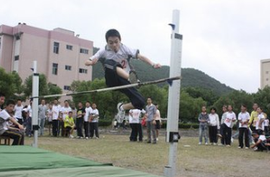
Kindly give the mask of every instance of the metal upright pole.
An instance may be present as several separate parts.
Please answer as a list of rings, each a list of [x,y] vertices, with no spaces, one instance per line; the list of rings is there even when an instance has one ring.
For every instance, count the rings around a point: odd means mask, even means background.
[[[34,140],[32,146],[37,148],[38,146],[38,131],[39,127],[38,122],[38,105],[39,87],[39,74],[37,72],[37,61],[34,61],[33,64],[33,72],[32,89],[32,95],[33,99],[32,104],[32,125],[34,133]]]
[[[174,177],[176,174],[177,151],[178,139],[178,130],[180,99],[180,88],[181,80],[177,80],[173,82],[173,83],[169,88],[168,104],[167,119],[167,136],[166,140],[170,143],[169,152],[169,163],[166,167],[165,165],[164,173],[166,177]],[[173,13],[172,24],[170,24],[172,28],[171,41],[171,50],[170,73],[170,77],[181,76],[181,64],[182,42],[182,35],[179,34],[179,14],[180,14],[179,10],[174,10]]]

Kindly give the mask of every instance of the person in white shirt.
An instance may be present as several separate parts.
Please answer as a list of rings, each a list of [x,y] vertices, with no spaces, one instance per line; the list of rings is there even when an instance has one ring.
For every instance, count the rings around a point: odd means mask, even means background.
[[[132,123],[131,129],[132,127],[132,131],[130,137],[130,141],[137,141],[137,138],[139,134],[139,142],[142,142],[143,140],[142,127],[140,122],[141,114],[141,113],[145,113],[145,111],[144,110],[136,109],[131,109],[129,112],[129,121],[131,125]]]
[[[261,151],[266,150],[268,149],[269,151],[270,147],[270,143],[267,143],[267,139],[266,139],[265,135],[260,135],[256,132],[252,134],[253,138],[254,138],[255,144],[250,147],[254,149],[254,151]]]
[[[64,102],[64,106],[62,108],[61,106],[60,113],[59,119],[60,117],[59,124],[59,129],[58,133],[62,132],[61,133],[61,136],[67,136],[65,135],[64,134],[64,121],[65,119],[68,115],[71,110],[72,112],[71,106],[70,108],[69,103],[66,99]],[[60,130],[61,128],[61,132]]]
[[[212,107],[210,110],[210,114],[208,115],[209,117],[209,135],[210,143],[213,145],[217,145],[217,135],[218,131],[220,128],[219,117],[217,113],[216,112],[216,108]]]
[[[265,115],[262,110],[261,107],[259,107],[257,108],[258,118],[256,124],[256,132],[260,135],[262,135],[264,130],[264,125]]]
[[[90,116],[90,136],[92,139],[95,133],[96,139],[100,138],[99,137],[98,124],[99,116],[99,112],[95,103],[92,103],[92,110]]]
[[[85,140],[86,138],[87,140],[90,136],[90,126],[89,117],[91,114],[92,110],[91,105],[89,101],[87,101],[85,105],[85,109],[84,122]]]
[[[46,118],[47,110],[48,109],[44,98],[43,100],[42,98],[41,103],[38,107],[38,114],[39,130],[39,136],[43,136],[45,123]]]
[[[226,117],[224,121],[225,126],[224,127],[224,134],[225,144],[228,148],[231,144],[231,142],[232,128],[233,122],[237,121],[236,120],[236,116],[234,112],[231,110],[233,109],[231,105],[228,105],[228,112],[226,113]]]
[[[53,130],[53,136],[56,137],[57,137],[59,129],[58,130],[59,123],[59,119],[61,107],[58,103],[58,101],[59,100],[55,99],[52,107],[52,111],[53,115],[52,113]]]
[[[248,149],[249,149],[250,146],[249,141],[249,131],[248,127],[250,116],[250,114],[246,111],[247,109],[245,105],[242,105],[241,107],[241,111],[238,115],[239,127],[239,138],[238,136],[239,142],[239,148],[243,148],[244,144],[243,143],[243,136],[245,133],[245,148]]]
[[[17,103],[14,108],[14,112],[15,112],[14,116],[21,125],[23,124],[23,120],[22,113],[23,107],[21,99],[19,99],[18,98]]]
[[[24,131],[23,133],[24,127],[20,124],[19,124],[15,118],[10,115],[13,111],[14,110],[15,102],[12,100],[8,100],[6,106],[4,110],[1,110],[0,115],[0,135],[7,136],[5,137],[9,137],[14,140],[13,141],[12,145],[24,145]],[[12,124],[16,126],[19,128],[11,127],[9,123],[9,122],[14,123]]]

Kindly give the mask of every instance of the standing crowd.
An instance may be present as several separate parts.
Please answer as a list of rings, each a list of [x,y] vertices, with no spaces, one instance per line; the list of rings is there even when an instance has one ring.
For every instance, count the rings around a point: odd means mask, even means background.
[[[207,110],[205,106],[202,107],[202,111],[199,115],[198,119],[199,123],[199,145],[201,145],[204,137],[204,141],[205,145],[208,145],[208,136],[211,145],[217,145],[218,141],[218,138],[220,138],[220,144],[225,146],[230,147],[233,140],[238,135],[238,149],[249,149],[251,148],[257,151],[270,150],[269,124],[269,119],[266,114],[258,104],[254,103],[253,110],[251,114],[247,111],[247,107],[244,105],[241,106],[241,112],[236,116],[231,105],[225,105],[222,107],[223,113],[220,120],[215,108],[214,107],[210,109],[210,113],[207,113]],[[233,125],[237,125],[237,131],[233,136],[232,133]]]
[[[52,103],[46,104],[46,102],[43,98],[38,106],[38,122],[39,130],[38,132],[39,136],[43,136],[44,132],[45,122],[48,124],[49,136],[53,136],[56,137],[60,136],[73,138],[73,130],[76,129],[77,131],[77,138],[80,139],[84,138],[87,139],[94,137],[98,139],[99,137],[98,125],[99,119],[99,112],[95,103],[91,105],[89,101],[85,102],[85,108],[81,102],[79,102],[77,108],[73,109],[69,105],[67,99],[62,107],[56,98]],[[25,136],[31,137],[33,133],[32,122],[32,101],[31,99],[29,105],[22,106],[22,100],[18,99],[17,102],[12,100],[8,100],[4,107],[5,99],[5,95],[0,92],[0,136],[8,137],[14,140],[13,141],[12,145],[23,145]]]
[[[147,143],[151,143],[156,144],[158,140],[159,132],[159,131],[161,127],[161,121],[160,112],[158,109],[158,105],[152,103],[152,98],[148,97],[150,98],[147,98],[147,104],[144,110],[137,109],[133,109],[129,110],[129,123],[131,128],[130,141],[132,142],[136,142],[138,137],[139,142],[143,142],[143,128],[141,127],[146,126],[147,128],[147,140],[146,138]]]

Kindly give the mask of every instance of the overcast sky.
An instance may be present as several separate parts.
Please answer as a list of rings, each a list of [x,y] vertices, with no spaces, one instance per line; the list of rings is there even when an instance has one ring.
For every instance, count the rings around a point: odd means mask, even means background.
[[[149,57],[150,59],[163,65],[169,65],[170,61],[170,39],[171,29],[168,25],[172,20],[172,11],[176,9],[180,10],[180,32],[183,36],[182,57],[182,67],[199,69],[207,74],[223,83],[236,89],[242,89],[248,92],[256,92],[260,86],[260,60],[270,58],[270,0],[23,0],[0,0],[0,24],[4,24],[14,26],[19,22],[24,22],[29,25],[51,30],[57,27],[65,28],[74,31],[82,38],[94,41],[94,47],[105,47],[105,40],[104,35],[107,30],[111,28],[115,28],[119,30],[121,34],[123,43],[130,47],[140,49],[141,54]]]

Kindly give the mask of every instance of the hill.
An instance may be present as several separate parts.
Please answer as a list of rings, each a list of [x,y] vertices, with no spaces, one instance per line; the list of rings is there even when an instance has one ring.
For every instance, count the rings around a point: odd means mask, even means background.
[[[186,87],[196,87],[203,88],[211,90],[218,95],[223,95],[232,92],[234,89],[221,83],[220,82],[201,71],[196,69],[190,68],[182,68],[182,76],[183,78],[181,82],[181,86],[185,88]],[[169,66],[164,66],[160,69],[154,69],[150,66],[145,63],[138,60],[132,60],[132,64],[135,68],[138,76],[141,81],[149,81],[164,78],[169,77]],[[104,76],[104,71],[102,66],[100,62],[97,63],[99,64],[94,65],[93,68],[93,79],[98,78],[103,78]]]

